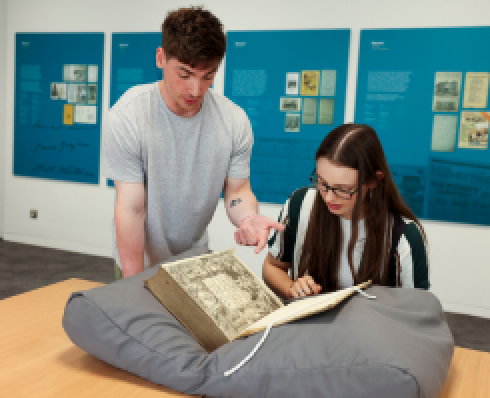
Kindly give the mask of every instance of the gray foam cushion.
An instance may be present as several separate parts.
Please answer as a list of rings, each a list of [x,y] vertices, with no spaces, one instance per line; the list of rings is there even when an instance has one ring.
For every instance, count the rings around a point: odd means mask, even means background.
[[[73,293],[66,306],[62,325],[74,344],[103,361],[152,381],[185,393],[210,396],[253,397],[438,397],[446,378],[455,345],[439,301],[430,292],[416,289],[396,289],[374,286],[365,291],[378,297],[372,301],[356,294],[335,308],[311,317],[272,329],[270,334],[254,357],[233,375],[225,377],[224,372],[236,365],[252,350],[262,333],[233,341],[208,354],[191,335],[144,287],[143,281],[153,275],[157,269],[151,268],[138,275],[91,290]],[[192,250],[185,255],[203,254]]]

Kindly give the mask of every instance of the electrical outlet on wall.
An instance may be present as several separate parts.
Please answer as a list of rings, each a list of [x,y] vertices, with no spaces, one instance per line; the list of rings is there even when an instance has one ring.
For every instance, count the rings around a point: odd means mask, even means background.
[[[31,209],[30,212],[30,218],[33,219],[37,219],[38,217],[38,210],[35,209]]]

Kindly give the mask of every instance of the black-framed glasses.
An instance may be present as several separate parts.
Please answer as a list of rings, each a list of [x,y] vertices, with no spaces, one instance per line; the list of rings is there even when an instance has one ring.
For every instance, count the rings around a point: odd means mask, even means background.
[[[310,180],[317,190],[323,193],[327,193],[330,189],[334,195],[339,198],[344,199],[351,199],[354,194],[358,191],[358,188],[351,190],[346,190],[329,186],[327,183],[319,182],[318,177],[316,173],[316,169],[314,169],[310,176]]]

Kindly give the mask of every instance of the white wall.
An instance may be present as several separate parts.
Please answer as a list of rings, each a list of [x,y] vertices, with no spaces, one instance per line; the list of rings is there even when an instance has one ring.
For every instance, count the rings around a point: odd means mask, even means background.
[[[6,128],[6,153],[4,178],[6,207],[4,229],[5,239],[100,255],[110,255],[110,223],[113,207],[113,191],[102,185],[96,187],[35,179],[12,177],[12,145],[14,69],[14,32],[73,31],[106,31],[106,50],[103,95],[104,116],[108,107],[110,51],[110,33],[125,31],[158,31],[167,11],[192,3],[174,0],[86,0],[82,3],[63,0],[9,0],[7,9],[6,94],[6,123],[0,129]],[[327,0],[279,1],[251,0],[244,2],[225,0],[209,0],[203,4],[218,16],[229,30],[307,29],[316,28],[352,28],[352,34],[345,120],[353,122],[359,36],[360,28],[377,28],[487,25],[490,11],[490,2],[483,0],[456,1],[422,0],[403,1],[387,0]],[[490,270],[487,249],[490,239],[490,228],[434,222],[425,222],[430,248],[432,290],[440,299],[447,310],[490,317],[490,290],[487,286],[490,279]],[[221,202],[210,227],[212,250],[218,250],[233,246],[233,228],[226,218]],[[238,247],[237,252],[240,258],[259,274],[265,253],[255,256],[250,248]],[[261,204],[262,213],[276,218],[280,206]],[[223,69],[219,70],[214,89],[223,92]],[[39,220],[29,220],[29,208],[39,209]]]
[[[5,167],[6,153],[5,140],[6,132],[5,109],[6,94],[5,92],[6,72],[5,68],[6,64],[6,49],[7,19],[6,15],[7,7],[7,0],[0,0],[0,238],[2,238],[4,234],[4,214],[5,192]]]

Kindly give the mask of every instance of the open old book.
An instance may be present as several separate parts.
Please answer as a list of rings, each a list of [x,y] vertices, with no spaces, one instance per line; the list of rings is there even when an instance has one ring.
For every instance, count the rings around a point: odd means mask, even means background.
[[[369,285],[369,281],[355,287],[345,289],[332,293],[316,295],[297,300],[286,305],[244,264],[236,256],[233,248],[223,251],[162,264],[156,274],[145,281],[145,285],[153,294],[192,334],[205,349],[209,352],[234,339],[261,331],[273,326],[284,324],[331,308],[363,287]]]

